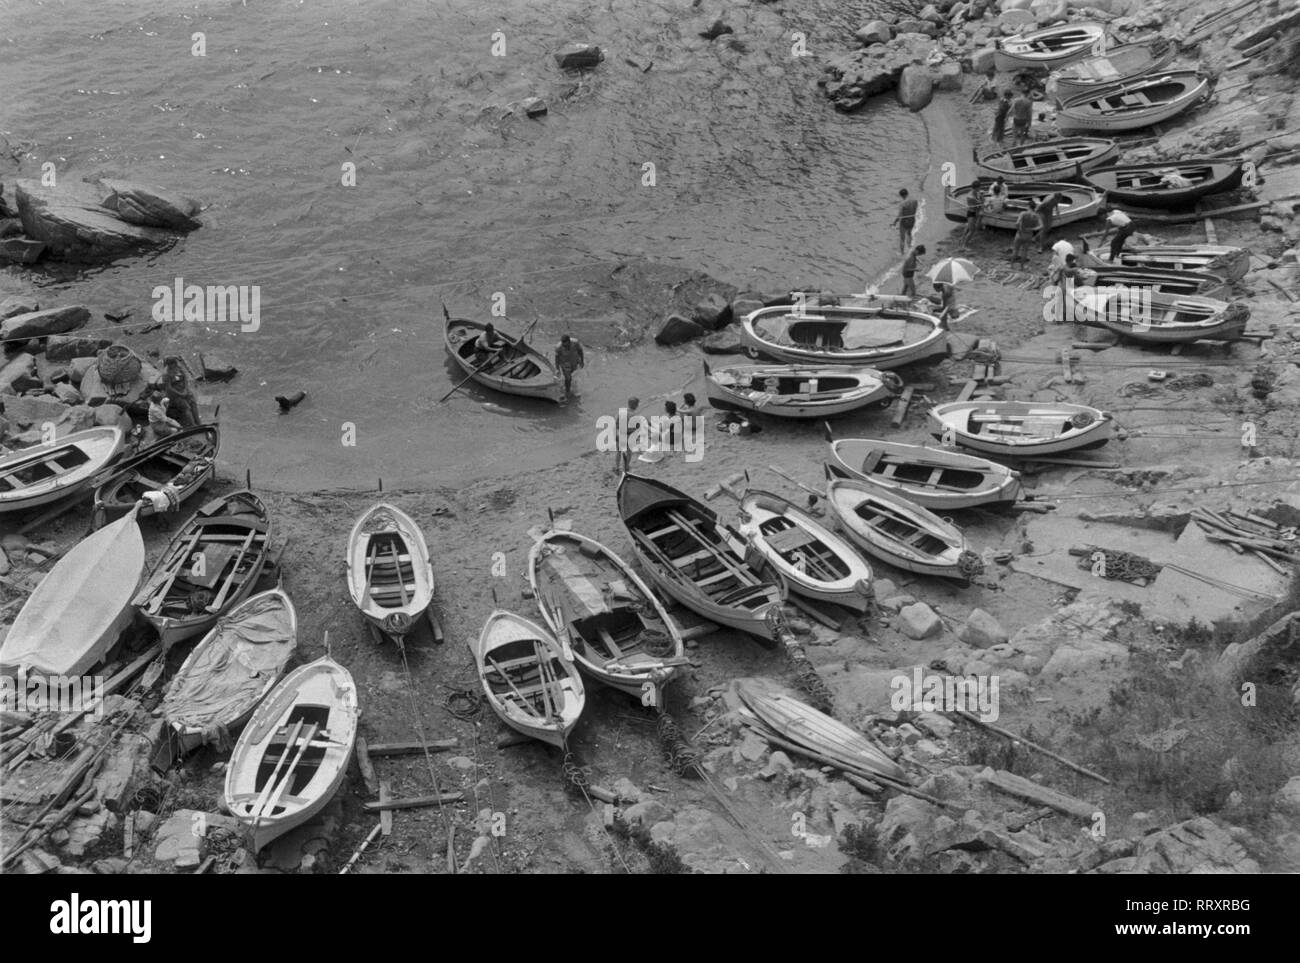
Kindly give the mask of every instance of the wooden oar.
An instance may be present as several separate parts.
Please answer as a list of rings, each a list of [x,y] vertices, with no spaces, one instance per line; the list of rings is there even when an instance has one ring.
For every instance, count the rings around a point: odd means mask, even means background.
[[[531,711],[536,715],[536,711],[531,703],[518,688],[510,677],[491,656],[485,654],[484,658],[503,679],[514,693],[521,700],[521,708]]]
[[[293,761],[283,774],[273,795],[263,804],[262,809],[254,813],[253,828],[257,827],[261,820],[263,812],[267,809],[274,809],[290,783],[293,774],[319,729],[318,725],[313,724],[307,727],[305,735],[301,738],[297,753]]]
[[[821,492],[803,484],[775,465],[769,465],[767,468],[786,480],[805,491],[820,498],[825,498],[825,492]]]
[[[443,402],[472,379],[475,375],[480,373],[496,360],[505,346],[503,346],[490,354],[486,360],[480,365],[476,366],[466,377],[439,399],[438,404]]]
[[[266,798],[275,786],[279,773],[297,740],[304,724],[304,720],[299,719],[286,744],[266,785],[258,797],[253,808],[254,818],[254,825],[258,819]]]
[[[550,686],[554,678],[550,670],[549,659],[542,649],[541,645],[535,641],[534,647],[539,667],[539,678],[542,696],[547,718],[559,721],[559,716],[549,692]]]

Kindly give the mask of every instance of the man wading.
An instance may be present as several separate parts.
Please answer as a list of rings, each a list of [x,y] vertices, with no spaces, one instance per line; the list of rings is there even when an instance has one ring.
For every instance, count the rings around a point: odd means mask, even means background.
[[[578,369],[585,367],[585,357],[581,345],[566,334],[562,336],[559,345],[555,348],[554,361],[564,378],[564,392],[562,400],[572,394],[572,380],[574,372]]]
[[[911,243],[918,207],[918,201],[909,197],[908,189],[901,189],[899,193],[901,200],[898,214],[891,224],[897,224],[899,231],[899,252],[903,254]]]
[[[902,295],[915,297],[917,293],[915,285],[915,275],[918,264],[918,258],[926,253],[925,245],[919,245],[911,251],[903,262],[901,270],[903,282]]]

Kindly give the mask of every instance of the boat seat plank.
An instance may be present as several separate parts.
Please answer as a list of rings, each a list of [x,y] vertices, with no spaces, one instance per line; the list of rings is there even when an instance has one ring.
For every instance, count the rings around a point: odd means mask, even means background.
[[[674,559],[673,563],[676,568],[680,570],[705,559],[713,557],[715,553],[707,549],[701,549],[690,554]]]

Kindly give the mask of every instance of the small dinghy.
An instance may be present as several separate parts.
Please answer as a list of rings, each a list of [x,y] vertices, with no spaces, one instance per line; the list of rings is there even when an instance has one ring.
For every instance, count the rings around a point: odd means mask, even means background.
[[[1143,77],[1066,100],[1057,112],[1056,125],[1061,132],[1078,131],[1116,132],[1140,129],[1166,121],[1196,105],[1209,96],[1213,85],[1207,78],[1193,69]]]
[[[872,404],[886,405],[892,402],[903,383],[897,375],[867,367],[799,365],[733,365],[712,370],[706,361],[704,367],[707,397],[714,408],[746,411],[779,417],[802,419],[831,417],[857,410]]]
[[[504,393],[560,403],[563,395],[563,383],[555,366],[545,355],[522,340],[513,338],[498,330],[498,335],[509,344],[498,355],[480,364],[475,357],[475,341],[487,326],[479,322],[446,316],[444,326],[444,341],[446,350],[466,377],[485,387]]]
[[[922,507],[940,510],[949,510],[1014,503],[1021,495],[1022,489],[1019,472],[979,457],[950,450],[871,439],[837,439],[831,441],[832,469],[846,477],[867,481],[896,492]]]
[[[1087,57],[1053,71],[1049,84],[1058,102],[1093,94],[1109,87],[1133,81],[1165,68],[1176,56],[1177,46],[1163,37],[1152,41],[1119,45],[1105,52]]]
[[[402,511],[387,503],[379,503],[363,514],[352,528],[348,543],[348,588],[353,601],[361,611],[378,643],[387,635],[400,643],[420,617],[429,613],[435,585],[427,545],[418,524]]]
[[[222,618],[196,646],[170,682],[160,708],[171,729],[180,756],[210,743],[223,750],[252,714],[255,707],[280,678],[296,646],[297,620],[293,603],[283,591],[277,589],[252,596]]]
[[[490,615],[479,637],[470,640],[469,644],[487,701],[504,723],[524,735],[564,749],[569,734],[578,721],[585,704],[585,691],[571,653],[539,625],[513,613],[497,610]]]
[[[219,617],[251,594],[270,557],[271,522],[265,506],[251,491],[241,490],[216,498],[199,508],[172,539],[133,602],[167,646],[209,630]]]
[[[1122,265],[1160,270],[1185,271],[1195,271],[1219,276],[1229,282],[1241,280],[1249,269],[1251,252],[1247,249],[1229,246],[1204,244],[1206,245],[1162,245],[1128,248],[1120,253],[1119,260]]]
[[[599,542],[577,533],[548,531],[534,544],[529,557],[529,579],[544,620],[556,637],[568,643],[578,668],[590,678],[621,691],[650,706],[662,706],[662,690],[687,664],[681,632],[656,596],[627,563]]]
[[[773,642],[768,613],[780,610],[787,589],[782,579],[759,555],[751,566],[745,542],[734,529],[722,523],[709,507],[663,482],[625,473],[617,491],[618,512],[633,541],[634,552],[653,582],[663,593],[710,620]]]
[[[1112,166],[1094,170],[1083,178],[1084,182],[1106,193],[1111,202],[1140,207],[1175,210],[1193,207],[1199,198],[1236,189],[1242,182],[1244,170],[1241,162],[1209,159]]]
[[[851,541],[863,551],[899,569],[967,583],[984,570],[980,557],[969,550],[965,537],[954,525],[898,494],[869,482],[839,477],[827,468],[827,501],[831,511]]]
[[[31,674],[68,677],[81,675],[101,661],[132,620],[131,601],[144,570],[144,545],[134,511],[79,542],[58,561],[24,603],[0,647],[0,671],[10,675],[20,668]]]
[[[1059,139],[1022,145],[992,152],[976,162],[977,166],[991,177],[1002,176],[1008,183],[1031,182],[1046,182],[1073,179],[1086,172],[1113,162],[1119,156],[1119,148],[1114,140],[1081,137]]]
[[[1154,293],[1171,296],[1182,295],[1196,295],[1221,299],[1229,294],[1230,286],[1222,277],[1201,272],[1185,271],[1163,271],[1147,268],[1121,266],[1112,264],[1085,253],[1079,257],[1079,264],[1088,271],[1087,284],[1098,288],[1107,287],[1148,288]]]
[[[942,404],[931,409],[928,416],[930,433],[948,443],[997,456],[1026,459],[1100,447],[1113,435],[1114,423],[1109,414],[1087,406],[1065,403],[1002,401],[967,401]]]
[[[174,510],[213,477],[220,441],[219,425],[211,424],[185,429],[129,456],[107,477],[102,479],[94,493],[96,527],[108,518],[139,504],[141,517]]]
[[[238,739],[227,768],[224,788],[225,808],[247,829],[253,852],[309,820],[329,802],[345,780],[357,737],[358,695],[351,673],[327,656],[290,672],[267,696],[254,713]]]
[[[1102,51],[1105,43],[1105,26],[1101,23],[1083,21],[1064,24],[1018,34],[995,41],[994,63],[1000,72],[1013,72],[1027,70],[1053,70]]]
[[[1191,295],[1171,296],[1154,294],[1144,297],[1132,297],[1133,289],[1102,289],[1074,288],[1072,310],[1074,321],[1107,329],[1135,341],[1154,344],[1190,343],[1199,340],[1233,341],[1241,339],[1251,315],[1249,308],[1242,302],[1231,303]]]
[[[124,447],[126,436],[119,426],[92,428],[67,435],[49,444],[23,449],[0,455],[0,513],[25,510],[77,493],[90,485],[97,475],[118,459]]]
[[[791,590],[807,598],[831,603],[860,612],[867,611],[873,598],[871,567],[850,544],[809,513],[787,500],[766,491],[749,490],[741,498],[739,534],[782,575]]]
[[[761,355],[796,364],[824,364],[868,366],[883,369],[896,367],[946,352],[948,331],[934,315],[883,303],[880,307],[867,307],[822,305],[800,309],[789,305],[766,307],[753,312],[742,321],[740,336],[747,352],[754,357]]]
[[[737,680],[736,690],[744,704],[764,725],[783,738],[834,761],[838,765],[852,772],[902,782],[907,781],[905,772],[865,734],[782,692],[765,680]]]
[[[983,213],[984,226],[1007,230],[1015,230],[1017,220],[1025,210],[1035,208],[1052,194],[1060,194],[1063,199],[1056,209],[1052,222],[1057,227],[1091,218],[1098,214],[1105,200],[1105,194],[1091,187],[1076,184],[1060,183],[1027,182],[1007,185],[1007,199],[1002,211]],[[944,201],[945,218],[963,224],[966,219],[966,197],[976,188],[986,192],[993,185],[991,180],[982,177],[974,183],[946,191]]]

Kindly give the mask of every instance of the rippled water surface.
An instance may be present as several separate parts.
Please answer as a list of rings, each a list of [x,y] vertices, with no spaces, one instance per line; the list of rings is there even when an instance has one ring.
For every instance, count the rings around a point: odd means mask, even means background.
[[[660,349],[628,331],[686,271],[701,271],[731,285],[779,291],[796,284],[846,289],[877,273],[893,252],[892,218],[897,189],[916,186],[928,161],[922,120],[887,101],[850,117],[832,111],[815,87],[821,61],[845,47],[858,16],[833,2],[737,7],[726,15],[736,34],[710,43],[696,35],[704,16],[687,3],[445,0],[179,3],[173,2],[5,3],[0,77],[8,107],[0,126],[21,155],[22,177],[52,159],[63,177],[118,175],[181,189],[205,201],[205,226],[169,252],[47,281],[49,302],[82,301],[97,311],[128,305],[144,320],[155,284],[260,284],[261,330],[181,324],[158,346],[188,355],[220,353],[241,367],[235,383],[210,390],[221,407],[227,464],[277,488],[449,484],[471,476],[544,466],[592,447],[594,418],[634,392],[647,399],[684,386],[699,370],[696,348]],[[548,348],[567,329],[590,347],[579,399],[559,410],[470,388],[436,403],[457,379],[441,348],[441,303],[469,316],[486,316],[494,292],[502,292],[515,330],[540,317],[531,340]],[[607,60],[586,76],[562,74],[548,53],[570,39],[599,43]],[[551,112],[539,121],[510,114],[509,106],[532,94],[546,98]],[[301,387],[308,402],[281,417],[271,397]],[[792,31],[804,31],[811,58],[791,57]],[[341,164],[357,164],[357,187],[341,186]],[[206,57],[190,56],[195,32],[204,33]],[[341,444],[344,422],[356,425],[356,446]],[[655,164],[655,187],[641,186],[645,163]],[[504,37],[506,57],[491,56],[495,32]]]

